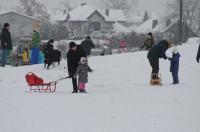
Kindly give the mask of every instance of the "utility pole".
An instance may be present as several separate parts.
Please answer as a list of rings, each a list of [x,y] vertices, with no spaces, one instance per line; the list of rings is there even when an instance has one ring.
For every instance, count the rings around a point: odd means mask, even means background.
[[[180,0],[180,14],[179,27],[179,43],[181,46],[182,42],[182,36],[183,38],[182,33],[183,19],[183,0]]]

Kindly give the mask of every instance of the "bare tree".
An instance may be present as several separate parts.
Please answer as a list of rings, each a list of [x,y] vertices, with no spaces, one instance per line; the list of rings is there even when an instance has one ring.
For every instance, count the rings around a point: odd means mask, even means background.
[[[41,20],[46,20],[44,19],[48,20],[49,18],[49,13],[48,15],[47,10],[45,6],[45,5],[40,3],[35,0],[19,0],[20,6],[16,7],[16,9],[17,11],[27,15],[35,17],[40,19]]]
[[[194,32],[196,29],[198,20],[198,16],[200,7],[200,0],[183,0],[183,22],[187,24],[191,30],[192,29]],[[167,9],[167,10],[169,14],[165,17],[169,18],[173,18],[175,19],[179,18],[179,14],[180,8],[179,10],[180,5],[178,4],[180,4],[180,0],[176,0],[173,2],[168,4]]]
[[[149,16],[147,10],[145,10],[145,13],[143,18],[143,22],[147,21],[149,18]]]
[[[126,13],[124,14],[128,15],[132,12],[133,12],[138,2],[137,0],[101,0],[101,3],[104,8],[106,8],[111,9],[109,8],[116,9],[121,9]]]
[[[62,0],[64,1],[60,1],[59,4],[60,6],[57,8],[62,11],[64,12],[62,13],[68,13],[72,8],[69,2],[69,0]]]

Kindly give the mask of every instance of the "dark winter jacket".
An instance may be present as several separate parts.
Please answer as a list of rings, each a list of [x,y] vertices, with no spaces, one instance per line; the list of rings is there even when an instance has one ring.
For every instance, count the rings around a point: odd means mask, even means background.
[[[178,73],[179,67],[179,62],[180,54],[178,53],[174,54],[174,52],[172,58],[168,58],[171,62],[170,68],[170,72],[174,73]]]
[[[4,49],[12,49],[12,44],[11,37],[10,33],[8,29],[4,28],[5,29],[2,29],[1,35],[0,40],[1,38],[1,48]]]
[[[53,44],[49,41],[48,40],[46,47],[46,51],[50,51],[53,50]]]
[[[168,42],[165,40],[158,42],[158,44],[153,47],[151,47],[153,48],[149,50],[147,57],[149,59],[157,59],[162,58],[167,59],[167,57],[165,53],[168,48]]]
[[[81,46],[83,50],[87,56],[91,54],[91,48],[94,48],[95,47],[93,42],[90,38],[90,40],[85,39],[87,40],[85,40],[81,42]]]
[[[149,39],[147,38],[144,42],[144,43],[141,47],[141,51],[145,46],[146,50],[150,50],[152,48],[154,44],[154,40],[153,39]]]
[[[92,72],[92,69],[87,65],[89,64],[82,64],[80,63],[78,67],[74,76],[78,76],[78,82],[81,83],[87,83],[88,81],[88,72]]]
[[[53,50],[53,43],[52,45],[50,41],[48,41],[47,44],[44,45],[44,50],[43,51],[44,55],[45,55],[49,54],[47,53]]]
[[[69,76],[70,76],[72,77],[76,71],[79,64],[80,58],[82,57],[86,57],[86,56],[79,45],[77,45],[77,49],[78,50],[74,51],[71,49],[70,48],[67,54],[67,60],[68,70]]]
[[[196,59],[199,64],[200,54],[200,44],[199,46]]]

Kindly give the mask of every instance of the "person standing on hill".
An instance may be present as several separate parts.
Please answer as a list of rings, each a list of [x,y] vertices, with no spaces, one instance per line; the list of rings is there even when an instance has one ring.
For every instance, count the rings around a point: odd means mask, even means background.
[[[90,56],[91,52],[91,49],[94,48],[95,48],[93,41],[92,41],[90,36],[87,36],[84,41],[82,41],[80,45],[81,45],[82,48],[86,55],[86,56]]]
[[[158,79],[159,67],[159,58],[162,58],[166,60],[167,58],[166,54],[165,53],[167,49],[172,47],[172,46],[171,42],[166,40],[161,40],[163,41],[158,42],[158,44],[151,48],[148,53],[147,57],[152,68],[152,74],[153,76],[154,74],[153,79]]]
[[[74,76],[76,72],[79,65],[80,58],[82,57],[86,57],[86,56],[83,51],[82,52],[81,46],[75,44],[77,43],[73,42],[70,42],[69,45],[69,49],[67,53],[67,62],[68,70],[69,78],[73,78],[72,79],[73,90],[72,93],[78,93],[77,77]]]
[[[179,53],[177,48],[176,47],[172,49],[172,57],[167,59],[171,62],[170,68],[170,72],[172,73],[173,80],[173,84],[179,84],[178,72],[179,70],[179,63],[180,53]]]
[[[200,54],[200,44],[199,46],[196,59],[199,64]]]
[[[38,31],[38,30],[35,29],[33,34],[32,41],[31,52],[32,50],[31,57],[31,64],[38,64],[39,62],[38,63],[39,51],[39,46],[41,39],[40,40],[40,35]]]
[[[85,57],[81,57],[78,68],[77,69],[74,75],[74,77],[75,79],[78,75],[78,82],[79,92],[82,93],[87,93],[85,89],[86,85],[87,82],[88,84],[88,72],[93,72],[93,71],[88,64],[87,58]]]
[[[10,52],[12,49],[13,48],[12,45],[11,35],[9,29],[10,31],[10,27],[9,23],[5,23],[4,25],[4,29],[3,27],[0,38],[1,40],[2,57],[1,62],[1,66],[4,67],[5,67],[5,65],[7,62]]]
[[[141,47],[141,51],[145,46],[146,50],[149,50],[153,47],[154,43],[154,38],[151,32],[150,31],[147,35],[147,37],[144,42],[144,43]]]

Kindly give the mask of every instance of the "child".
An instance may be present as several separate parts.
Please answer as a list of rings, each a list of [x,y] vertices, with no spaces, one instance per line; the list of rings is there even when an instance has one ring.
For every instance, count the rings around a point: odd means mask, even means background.
[[[22,54],[22,59],[23,65],[27,65],[29,61],[28,56],[28,48],[25,48],[22,53],[21,56]]]
[[[127,44],[125,40],[121,40],[120,42],[120,46],[119,49],[120,53],[125,52],[127,52],[128,51],[127,46]]]
[[[172,49],[172,58],[168,58],[171,62],[170,68],[170,72],[172,72],[173,82],[173,84],[179,84],[178,74],[179,66],[179,61],[180,55],[177,48],[175,47],[176,48]]]
[[[85,85],[88,81],[88,72],[92,72],[93,71],[88,65],[87,59],[85,57],[81,57],[80,63],[78,67],[74,76],[76,76],[74,77],[78,76],[78,82],[79,92],[82,93],[87,93],[85,90]]]

